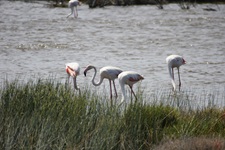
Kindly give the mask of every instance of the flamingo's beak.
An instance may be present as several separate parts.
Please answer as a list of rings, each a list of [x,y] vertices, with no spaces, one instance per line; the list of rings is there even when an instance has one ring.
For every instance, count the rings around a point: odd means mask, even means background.
[[[183,64],[186,64],[186,62],[183,58]]]
[[[86,78],[86,71],[84,71],[84,75]]]

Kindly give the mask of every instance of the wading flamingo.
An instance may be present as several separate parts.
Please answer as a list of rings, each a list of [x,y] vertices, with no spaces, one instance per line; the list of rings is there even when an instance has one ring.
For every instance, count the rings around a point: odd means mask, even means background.
[[[172,82],[174,92],[176,89],[176,85],[174,79],[174,68],[176,67],[178,71],[179,85],[179,90],[180,92],[181,82],[179,68],[180,66],[185,64],[186,62],[183,58],[182,56],[176,55],[171,55],[167,57],[166,60],[166,61],[168,65],[168,69],[170,77]]]
[[[66,66],[66,71],[68,75],[67,83],[69,86],[69,80],[71,76],[73,79],[74,84],[74,88],[77,90],[79,90],[78,86],[77,85],[76,79],[77,77],[80,73],[80,67],[78,63],[74,62],[70,63],[67,63]]]
[[[94,74],[92,78],[92,84],[95,86],[100,86],[104,79],[108,79],[109,80],[110,90],[110,98],[112,101],[112,87],[111,82],[113,82],[113,84],[115,92],[116,98],[118,97],[115,85],[115,81],[114,81],[122,71],[120,68],[115,67],[111,66],[107,66],[100,69],[100,78],[98,82],[96,84],[95,79],[97,72],[96,67],[91,65],[89,65],[85,68],[84,73],[85,77],[86,75],[88,70],[93,69],[94,69]]]
[[[121,73],[120,73],[118,77],[119,83],[121,87],[122,94],[122,98],[121,102],[124,102],[122,101],[126,100],[125,84],[126,84],[130,87],[131,91],[131,100],[132,98],[132,93],[137,101],[137,98],[133,90],[133,85],[139,81],[144,79],[144,77],[136,72],[132,71],[125,71]]]
[[[77,6],[79,5],[80,7],[81,4],[82,3],[77,0],[71,0],[68,2],[68,6],[71,10],[71,13],[67,15],[67,19],[70,15],[74,14],[74,18],[78,17]],[[75,12],[74,10],[75,8]]]

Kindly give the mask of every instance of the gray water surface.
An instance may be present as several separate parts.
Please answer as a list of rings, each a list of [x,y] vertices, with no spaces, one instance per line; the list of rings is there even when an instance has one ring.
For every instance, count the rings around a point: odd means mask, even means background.
[[[65,18],[70,12],[70,8],[51,8],[41,2],[32,3],[0,1],[0,80],[2,83],[5,79],[12,80],[19,78],[22,80],[33,78],[46,78],[53,76],[59,81],[64,82],[67,76],[65,70],[65,63],[77,61],[81,67],[81,74],[78,78],[78,83],[80,87],[90,83],[93,72],[89,71],[86,79],[83,75],[83,70],[88,63],[96,66],[98,70],[102,67],[110,65],[119,67],[124,70],[130,70],[137,71],[145,77],[141,84],[147,93],[160,88],[171,90],[172,86],[169,77],[165,60],[168,55],[173,54],[182,55],[187,62],[187,64],[181,67],[182,90],[193,89],[207,89],[205,90],[222,89],[224,92],[225,78],[225,5],[212,5],[208,4],[195,6],[188,10],[182,10],[178,5],[174,4],[165,5],[164,10],[160,10],[155,6],[148,5],[123,7],[110,6],[103,8],[89,9],[87,5],[83,5],[78,8],[79,17],[75,19],[73,17]],[[219,11],[203,11],[207,7],[213,7]],[[108,81],[103,83],[108,90]],[[90,86],[94,89],[97,87]]]

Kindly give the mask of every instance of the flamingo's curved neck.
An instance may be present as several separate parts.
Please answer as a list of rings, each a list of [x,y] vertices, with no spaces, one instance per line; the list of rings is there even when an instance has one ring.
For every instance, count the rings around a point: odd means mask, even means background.
[[[101,85],[101,84],[103,80],[104,79],[100,77],[99,81],[97,82],[96,84],[95,79],[97,72],[97,71],[95,67],[93,67],[94,71],[94,74],[92,78],[92,83],[94,86],[98,86]]]
[[[125,84],[124,83],[120,83],[122,93],[122,97],[121,101],[122,103],[125,99],[126,101],[126,97]]]
[[[174,79],[174,74],[172,66],[169,64],[168,65],[168,69],[171,80],[173,86],[174,88],[174,92],[176,88],[176,85]]]
[[[79,90],[79,87],[77,86],[76,77],[76,75],[73,79],[74,83],[74,88],[77,90]]]

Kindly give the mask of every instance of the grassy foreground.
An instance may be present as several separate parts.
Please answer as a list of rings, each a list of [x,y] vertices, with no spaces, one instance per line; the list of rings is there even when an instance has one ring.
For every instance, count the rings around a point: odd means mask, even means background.
[[[16,81],[10,82],[5,82],[0,89],[0,149],[31,149],[52,150],[93,149],[99,150],[122,149],[126,150],[151,149],[189,149],[196,147],[195,149],[225,149],[225,109],[214,108],[188,109],[188,111],[172,105],[161,103],[149,104],[138,101],[132,104],[117,105],[115,104],[111,106],[110,103],[102,101],[102,97],[94,93],[87,89],[82,89],[80,94],[75,95],[73,89],[67,88],[62,84],[49,80],[43,80],[39,79],[38,81],[32,81],[22,84]]]

